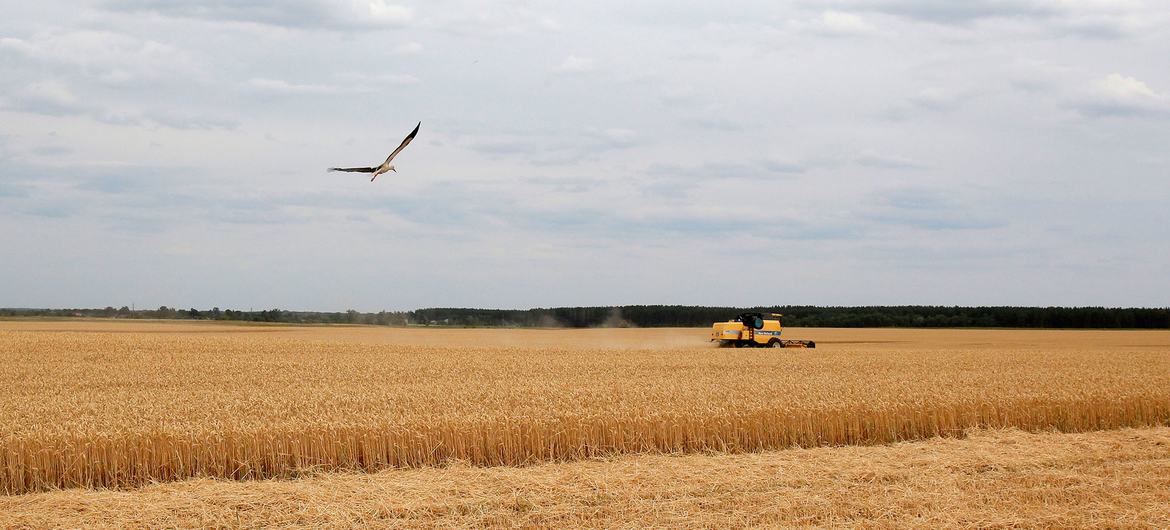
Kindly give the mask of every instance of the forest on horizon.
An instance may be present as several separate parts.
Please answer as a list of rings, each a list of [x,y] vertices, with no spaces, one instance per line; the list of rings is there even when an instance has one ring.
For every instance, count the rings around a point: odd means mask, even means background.
[[[786,326],[809,327],[892,327],[1106,329],[1170,329],[1170,308],[1045,307],[977,306],[784,306],[728,307],[667,305],[628,305],[622,306],[566,307],[525,309],[431,308],[403,311],[360,312],[353,310],[342,312],[293,311],[276,308],[257,311],[160,307],[156,309],[106,308],[72,309],[0,308],[0,317],[67,317],[100,318],[202,320],[320,324],[356,324],[398,326],[500,327],[705,327],[745,312],[780,313]]]

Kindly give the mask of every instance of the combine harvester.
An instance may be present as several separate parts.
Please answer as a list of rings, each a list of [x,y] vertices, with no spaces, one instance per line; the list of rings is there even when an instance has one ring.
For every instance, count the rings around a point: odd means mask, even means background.
[[[782,327],[780,319],[782,315],[773,313],[766,318],[762,313],[743,313],[734,319],[724,322],[713,323],[710,341],[718,341],[720,347],[738,347],[807,348],[815,348],[815,342],[810,340],[789,340],[781,339]]]

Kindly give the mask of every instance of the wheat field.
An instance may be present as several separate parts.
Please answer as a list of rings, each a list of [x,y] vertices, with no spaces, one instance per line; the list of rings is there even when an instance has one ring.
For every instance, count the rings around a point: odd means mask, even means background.
[[[258,326],[194,323],[17,321],[0,323],[0,469],[0,491],[13,494],[61,488],[127,487],[193,477],[248,479],[299,477],[329,471],[435,466],[458,460],[476,466],[521,465],[586,459],[626,453],[748,452],[795,447],[878,444],[961,434],[971,427],[1079,431],[1170,423],[1170,341],[1166,332],[787,329],[790,336],[817,340],[817,350],[718,349],[706,343],[703,329],[492,330]]]
[[[962,438],[942,438],[880,446],[845,446],[736,454],[632,455],[521,467],[476,467],[457,462],[440,467],[361,473],[328,473],[292,480],[235,481],[207,478],[156,484],[133,490],[76,489],[0,497],[0,528],[760,528],[1137,528],[1160,529],[1170,527],[1170,427],[1067,433],[977,430]]]

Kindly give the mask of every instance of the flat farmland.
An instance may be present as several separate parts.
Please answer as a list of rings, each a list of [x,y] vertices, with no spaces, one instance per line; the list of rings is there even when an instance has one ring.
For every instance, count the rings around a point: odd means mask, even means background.
[[[459,527],[650,528],[830,527],[835,528],[1170,528],[1170,427],[1074,433],[1029,433],[1017,430],[973,430],[961,438],[942,438],[875,446],[844,446],[728,454],[627,455],[521,467],[475,467],[457,461],[444,466],[365,473],[326,473],[289,480],[236,481],[208,478],[154,484],[131,490],[74,489],[0,497],[0,528],[455,528]]]
[[[960,437],[971,428],[1075,432],[1170,423],[1170,334],[1164,331],[855,330],[788,328],[786,336],[817,340],[817,349],[719,349],[706,342],[706,329],[621,329],[547,330],[254,326],[202,323],[96,321],[0,322],[0,489],[8,495],[63,488],[123,488],[196,477],[247,479],[307,477],[330,471],[369,471],[449,465],[520,466],[611,457],[623,454],[747,453],[796,447],[881,444],[938,437]]]

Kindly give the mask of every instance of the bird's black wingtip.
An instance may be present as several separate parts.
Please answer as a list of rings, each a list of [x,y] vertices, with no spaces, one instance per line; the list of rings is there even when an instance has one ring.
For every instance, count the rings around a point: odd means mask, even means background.
[[[412,131],[407,135],[406,139],[409,140],[414,138],[417,134],[421,126],[421,120]]]

